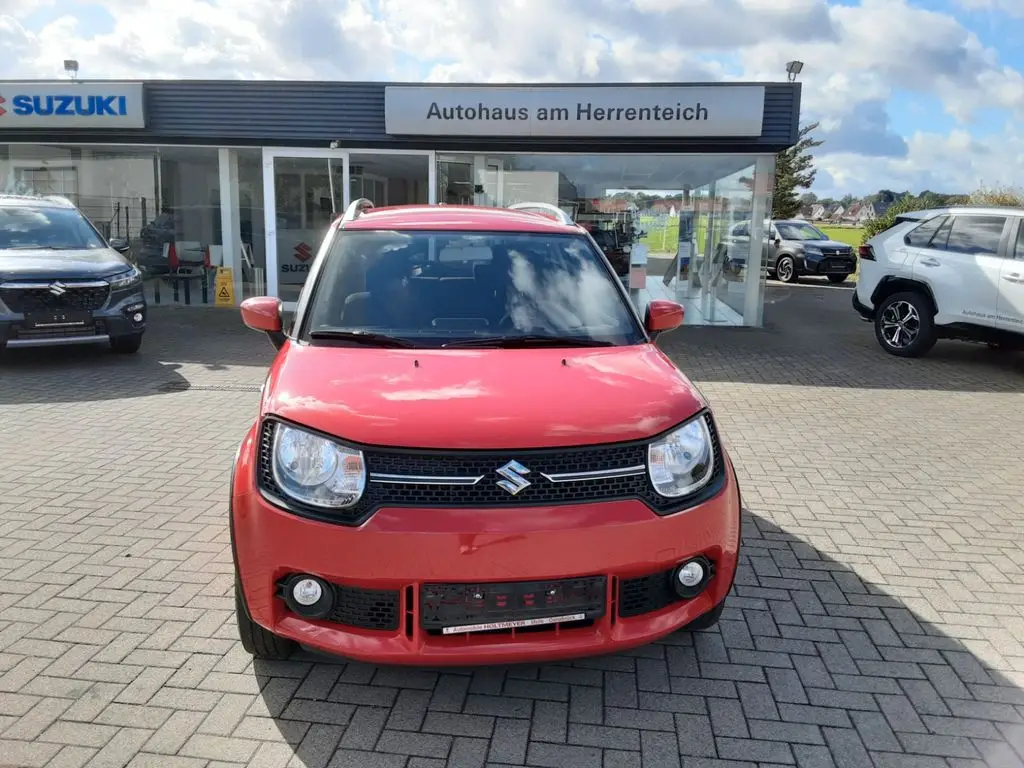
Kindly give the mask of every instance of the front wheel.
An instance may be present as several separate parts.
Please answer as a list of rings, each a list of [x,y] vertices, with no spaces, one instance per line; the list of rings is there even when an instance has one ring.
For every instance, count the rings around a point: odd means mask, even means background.
[[[828,274],[827,277],[828,281],[833,284],[840,284],[845,283],[849,276],[848,274]]]
[[[126,336],[117,337],[110,340],[111,349],[116,353],[123,354],[133,354],[139,351],[142,341],[142,334],[134,334]]]
[[[874,323],[877,340],[884,350],[890,354],[901,357],[918,357],[927,353],[934,345],[937,339],[933,315],[926,297],[919,292],[900,292],[887,297],[881,304],[876,314]]]
[[[796,268],[794,259],[790,256],[782,256],[777,260],[775,272],[778,280],[784,283],[792,283],[796,281]]]
[[[242,646],[249,653],[257,658],[269,660],[287,660],[298,645],[292,640],[275,635],[253,621],[249,616],[242,597],[241,587],[236,578],[235,587],[235,608],[238,631]]]

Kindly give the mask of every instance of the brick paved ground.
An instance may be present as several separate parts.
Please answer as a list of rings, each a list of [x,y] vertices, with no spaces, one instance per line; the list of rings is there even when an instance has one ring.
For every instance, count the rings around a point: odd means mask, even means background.
[[[240,329],[235,314],[197,316],[222,328],[212,335],[185,310],[163,312],[138,357],[18,354],[0,367],[0,692],[0,766],[408,766],[680,766],[684,768],[1018,766],[1024,761],[1024,356],[1001,356],[983,348],[941,343],[927,360],[901,361],[884,355],[849,309],[849,290],[821,287],[774,288],[765,331],[685,329],[664,341],[715,404],[745,489],[744,556],[736,590],[718,630],[695,636],[684,634],[628,654],[557,665],[466,671],[397,670],[299,657],[287,663],[253,663],[236,643],[225,504],[228,463],[253,411],[271,348],[263,338]]]

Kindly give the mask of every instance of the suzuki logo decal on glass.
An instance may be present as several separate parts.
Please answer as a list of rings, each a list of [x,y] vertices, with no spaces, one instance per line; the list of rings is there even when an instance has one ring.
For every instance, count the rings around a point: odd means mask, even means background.
[[[0,116],[2,116],[6,113],[6,109],[2,106],[5,102],[6,104],[6,100],[1,94],[0,96]]]
[[[67,291],[66,287],[63,283],[59,282],[55,282],[50,285],[48,289],[49,293],[56,297],[63,296]]]
[[[530,470],[517,461],[513,460],[496,470],[496,473],[505,479],[497,481],[497,485],[512,495],[516,495],[527,487],[533,484],[523,476],[530,474]]]
[[[301,262],[304,262],[310,259],[314,255],[310,246],[303,242],[300,242],[294,249],[294,257]]]

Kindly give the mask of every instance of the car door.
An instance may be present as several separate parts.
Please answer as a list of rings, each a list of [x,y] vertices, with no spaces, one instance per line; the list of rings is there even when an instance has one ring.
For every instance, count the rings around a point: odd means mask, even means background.
[[[1024,334],[1024,218],[1018,217],[1013,222],[1007,243],[1006,256],[1002,261],[998,293],[996,326],[1001,329],[1017,333]]]
[[[941,324],[960,323],[994,327],[997,307],[998,286],[1003,259],[999,255],[1011,220],[1009,216],[998,214],[957,213],[949,216],[925,248],[917,248],[913,265],[913,277],[924,282],[930,287],[938,308],[936,322]]]
[[[765,228],[765,233],[763,249],[764,253],[764,263],[768,269],[773,270],[775,269],[778,250],[779,234],[773,222],[771,222]]]

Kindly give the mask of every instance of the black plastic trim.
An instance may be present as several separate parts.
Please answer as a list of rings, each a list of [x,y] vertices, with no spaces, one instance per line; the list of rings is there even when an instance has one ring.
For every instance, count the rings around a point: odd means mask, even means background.
[[[909,291],[917,291],[925,294],[929,301],[933,313],[937,313],[938,309],[933,293],[927,284],[913,279],[893,276],[885,276],[879,282],[872,293],[871,300],[874,306],[878,307],[885,297],[904,290]]]

